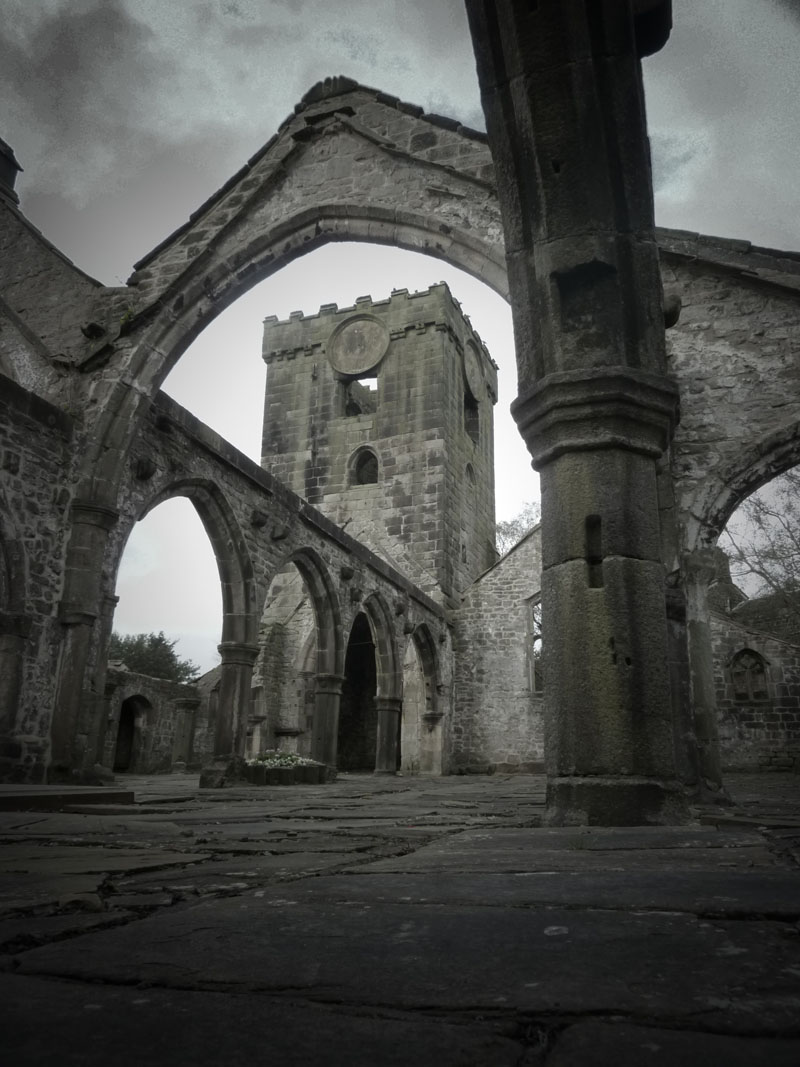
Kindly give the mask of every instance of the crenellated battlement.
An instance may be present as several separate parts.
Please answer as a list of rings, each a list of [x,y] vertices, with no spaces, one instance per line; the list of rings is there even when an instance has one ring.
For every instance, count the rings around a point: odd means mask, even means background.
[[[390,296],[376,300],[368,294],[357,297],[354,303],[340,308],[336,303],[323,303],[315,314],[306,315],[302,310],[292,311],[286,320],[273,315],[264,318],[262,357],[267,365],[282,358],[293,358],[301,354],[308,356],[324,354],[327,340],[339,324],[354,316],[376,313],[386,324],[391,340],[397,340],[412,332],[423,332],[428,329],[446,330],[460,355],[467,340],[477,347],[491,381],[493,394],[497,394],[496,377],[497,365],[457,299],[453,295],[446,282],[438,282],[423,290],[411,291],[405,288],[393,289]]]

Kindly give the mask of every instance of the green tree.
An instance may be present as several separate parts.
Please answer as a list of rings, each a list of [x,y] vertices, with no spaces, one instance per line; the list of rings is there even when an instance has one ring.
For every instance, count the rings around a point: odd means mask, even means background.
[[[496,547],[499,554],[504,555],[513,547],[536,525],[540,518],[540,506],[538,502],[528,500],[523,506],[521,511],[513,518],[508,520],[502,520],[496,523]]]
[[[732,579],[754,598],[770,597],[779,627],[774,631],[795,642],[800,636],[800,468],[795,468],[778,477],[748,498],[735,513],[719,541],[731,560]]]
[[[158,633],[145,633],[129,635],[112,634],[109,649],[109,659],[122,661],[127,668],[133,672],[156,678],[161,678],[183,683],[195,681],[199,674],[199,667],[190,661],[181,659],[175,651],[176,640],[169,640],[162,630]]]

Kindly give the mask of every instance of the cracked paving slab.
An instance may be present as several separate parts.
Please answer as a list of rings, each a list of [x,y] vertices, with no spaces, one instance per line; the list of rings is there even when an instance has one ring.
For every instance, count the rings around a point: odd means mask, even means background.
[[[352,863],[352,855],[344,854],[302,852],[277,855],[249,855],[210,861],[188,866],[122,878],[114,881],[113,888],[122,893],[140,892],[162,888],[184,892],[209,892],[215,889],[225,892],[236,886],[241,891],[253,885],[258,886],[286,876],[304,874],[312,875],[332,867],[342,867]],[[115,904],[113,895],[109,897],[109,904]]]
[[[634,865],[639,870],[659,871],[678,861],[674,850],[654,848],[640,851],[603,849],[564,850],[543,848],[526,850],[522,847],[515,849],[491,848],[492,865],[495,870],[512,873],[580,870],[623,871]],[[486,858],[472,849],[458,850],[457,842],[449,849],[434,843],[408,855],[375,861],[369,869],[378,872],[395,872],[426,871],[433,872],[456,871],[467,872],[485,870]],[[679,861],[682,869],[727,871],[736,868],[773,868],[778,861],[768,848],[763,846],[745,847],[730,851],[722,849],[692,848],[681,852]]]
[[[12,1063],[126,1063],[125,1056],[175,1064],[227,1063],[232,1055],[265,1056],[287,1063],[409,1063],[590,1065],[593,1041],[607,1063],[689,1063],[682,1034],[697,1034],[703,1063],[788,1063],[800,1031],[800,886],[791,811],[800,812],[799,782],[760,778],[743,782],[752,818],[706,806],[696,826],[673,828],[535,828],[541,816],[542,779],[462,779],[383,781],[357,775],[325,787],[246,789],[200,796],[190,779],[148,784],[130,815],[110,809],[101,814],[0,813],[0,838],[32,862],[48,853],[51,862],[34,872],[6,875],[30,913],[9,916],[0,936],[10,951],[0,983],[0,1012],[12,1004],[29,1030]],[[124,851],[144,857],[173,852],[177,863],[93,873],[59,874],[59,859]],[[286,1027],[303,1031],[298,1046],[281,1045]],[[87,1043],[83,1012],[94,1013],[93,1038]],[[53,878],[76,892],[53,897]],[[371,1022],[356,1042],[354,1019]],[[593,1015],[610,1028],[592,1036]],[[197,1027],[207,1035],[208,1049],[193,1037]],[[162,1029],[166,1058],[157,1050]]]
[[[111,848],[98,845],[89,846],[12,844],[4,846],[0,861],[0,876],[27,874],[51,873],[55,876],[101,872],[105,873],[172,866],[199,862],[212,858],[208,852],[176,851],[152,849]]]
[[[775,1033],[795,1026],[800,1008],[800,937],[782,923],[709,921],[677,913],[620,913],[586,910],[428,905],[415,906],[294,904],[290,891],[281,907],[254,894],[216,900],[26,952],[17,957],[18,973],[117,983],[142,982],[179,988],[277,991],[290,988],[309,998],[414,1009],[582,1013],[621,1012],[643,1019],[702,1019],[704,1024],[741,1032]]]
[[[79,912],[47,916],[15,916],[0,920],[0,951],[6,953],[25,950],[32,947],[82,933],[94,928],[116,924],[132,916],[125,913],[107,914],[90,914]]]
[[[383,1067],[406,1067],[410,1062],[455,1067],[519,1067],[525,1046],[503,1034],[500,1024],[451,1021],[392,1012],[359,1014],[350,1010],[253,995],[84,985],[0,975],[0,1004],[13,1025],[4,1026],[3,1046],[10,1064],[35,1064],[39,1067],[139,1067],[143,1064],[168,1064],[172,1067],[215,1067],[230,1063],[267,1063],[335,1067],[371,1064]],[[50,1029],[42,1029],[42,1016],[50,1019]]]
[[[722,882],[716,871],[599,872],[595,871],[541,872],[518,874],[496,873],[437,873],[435,879],[426,874],[379,874],[370,865],[345,875],[330,875],[268,889],[264,895],[265,904],[274,899],[279,905],[323,902],[345,904],[439,904],[493,907],[563,907],[605,910],[677,911],[698,915],[737,918],[768,918],[791,922],[800,921],[800,880],[796,871],[727,872]]]
[[[800,1039],[733,1038],[729,1036],[688,1030],[679,1031],[592,1020],[571,1025],[557,1038],[547,1059],[547,1067],[597,1067],[604,1064],[646,1064],[650,1067],[675,1067],[681,1065],[704,1064],[710,1067],[756,1067],[763,1064],[772,1067],[796,1067],[800,1060]]]
[[[62,907],[82,900],[86,906],[100,907],[99,895],[107,876],[112,873],[186,866],[211,859],[211,853],[181,852],[152,849],[136,849],[35,844],[5,844],[0,857],[0,912],[5,913],[48,907]]]

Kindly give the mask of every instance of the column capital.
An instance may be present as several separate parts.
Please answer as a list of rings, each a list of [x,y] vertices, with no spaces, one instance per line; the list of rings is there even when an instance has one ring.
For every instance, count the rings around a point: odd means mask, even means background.
[[[316,685],[315,689],[317,694],[327,694],[340,696],[345,677],[335,674],[318,674],[316,677]]]
[[[512,414],[531,454],[534,467],[539,469],[564,453],[605,448],[619,448],[653,457],[659,457],[667,448],[677,421],[678,389],[674,381],[657,374],[624,366],[609,366],[554,373],[542,377],[535,386],[518,397],[511,406]]]
[[[221,657],[222,665],[236,664],[246,666],[252,666],[255,662],[259,652],[259,646],[241,642],[229,641],[223,641],[217,647]]]
[[[174,699],[173,704],[176,710],[192,710],[198,708],[200,705],[201,701],[199,697],[179,697]]]
[[[86,525],[95,526],[107,531],[113,528],[120,516],[120,512],[115,508],[89,500],[77,498],[72,501],[70,509],[70,522],[79,523]]]
[[[402,700],[400,697],[380,696],[375,696],[375,706],[377,711],[395,711],[400,712],[402,708]]]
[[[61,601],[58,606],[57,616],[60,623],[65,626],[92,626],[98,617],[98,611],[87,610],[79,601]]]

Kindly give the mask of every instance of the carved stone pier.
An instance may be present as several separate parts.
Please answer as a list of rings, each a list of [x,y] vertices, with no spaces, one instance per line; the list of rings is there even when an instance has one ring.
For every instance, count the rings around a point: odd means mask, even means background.
[[[675,773],[669,682],[664,570],[660,550],[656,463],[668,445],[676,419],[677,389],[666,377],[662,288],[653,225],[652,187],[639,56],[662,47],[671,27],[669,2],[542,0],[536,3],[469,1],[468,8],[503,217],[519,371],[519,396],[512,411],[542,479],[543,612],[548,822],[555,823],[625,824],[681,822],[687,806]]]

